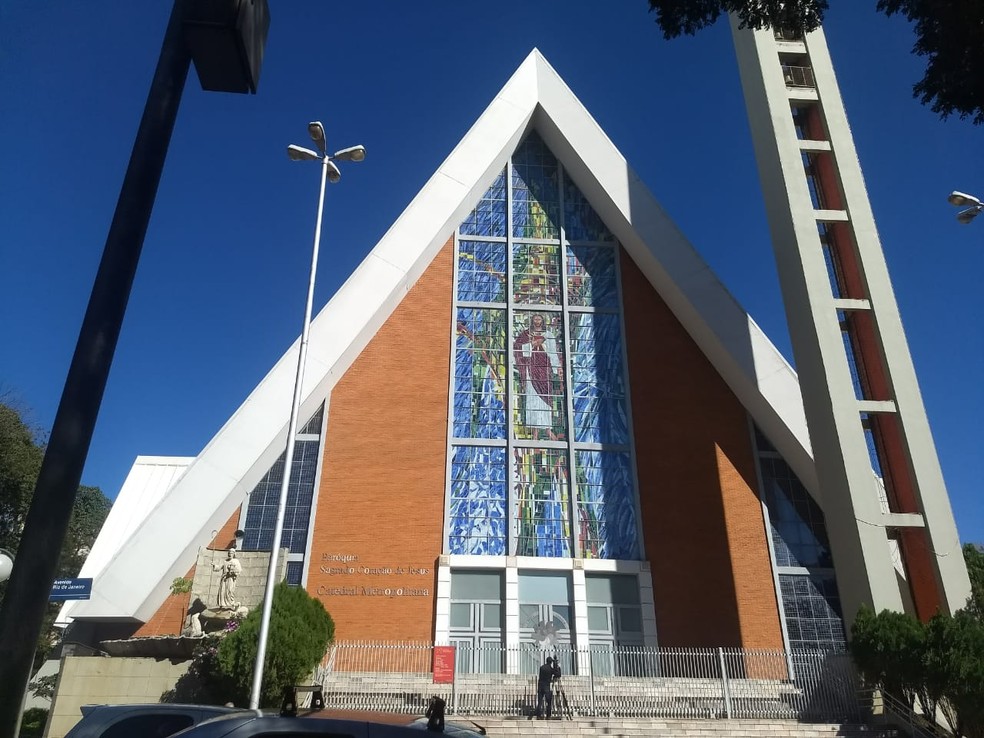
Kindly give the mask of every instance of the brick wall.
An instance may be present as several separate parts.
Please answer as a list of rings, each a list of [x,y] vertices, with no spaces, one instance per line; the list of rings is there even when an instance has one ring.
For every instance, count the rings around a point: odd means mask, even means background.
[[[746,411],[631,259],[622,250],[621,263],[627,349],[643,530],[647,557],[651,564],[660,646],[740,646],[750,648],[782,648],[777,605],[760,503],[758,499],[754,458]]]
[[[329,401],[325,456],[318,498],[307,584],[308,592],[320,598],[335,619],[337,639],[428,640],[433,639],[437,557],[441,554],[444,511],[452,302],[453,248],[450,240],[331,392]]]

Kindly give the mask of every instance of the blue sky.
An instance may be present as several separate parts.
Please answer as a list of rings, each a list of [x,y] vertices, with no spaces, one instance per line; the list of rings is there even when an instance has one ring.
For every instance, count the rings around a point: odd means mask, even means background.
[[[315,305],[322,306],[379,239],[534,46],[543,52],[719,276],[785,354],[792,358],[730,33],[724,21],[695,38],[663,41],[643,1],[358,3],[272,0],[271,26],[258,96],[203,93],[191,72],[83,479],[114,497],[136,455],[196,455],[299,333],[317,194],[317,167],[290,163],[283,152],[288,143],[307,144],[306,122],[323,119],[332,149],[362,142],[369,152],[365,163],[345,166],[341,183],[330,189]],[[33,425],[51,427],[169,14],[170,2],[29,3],[13,1],[0,7],[0,392],[24,409]],[[835,0],[825,27],[962,539],[984,542],[984,506],[981,502],[984,331],[981,327],[984,221],[960,227],[944,197],[952,188],[984,194],[984,129],[956,120],[944,123],[910,96],[923,64],[909,53],[914,38],[907,23],[875,14],[875,0]]]

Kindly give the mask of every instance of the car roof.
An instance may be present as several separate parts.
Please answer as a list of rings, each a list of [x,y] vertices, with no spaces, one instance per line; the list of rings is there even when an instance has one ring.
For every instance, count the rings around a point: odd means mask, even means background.
[[[95,711],[106,712],[120,712],[152,710],[160,712],[198,710],[212,711],[218,714],[242,712],[239,708],[220,706],[192,704],[188,703],[134,703],[100,704],[83,704],[79,708],[83,715],[87,715]]]

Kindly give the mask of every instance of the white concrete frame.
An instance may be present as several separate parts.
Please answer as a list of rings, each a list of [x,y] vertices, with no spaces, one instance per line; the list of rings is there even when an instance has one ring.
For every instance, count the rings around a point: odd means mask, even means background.
[[[904,606],[889,546],[888,528],[926,526],[943,606],[951,612],[965,605],[970,587],[951,510],[848,123],[822,29],[806,35],[802,42],[776,41],[771,30],[740,30],[732,17],[733,34],[794,353],[800,375],[821,494],[817,499],[825,514],[847,626],[861,604],[901,611]],[[882,512],[860,413],[897,413],[923,515],[901,518]],[[837,315],[837,310],[871,310],[894,401],[857,400]],[[817,225],[823,222],[844,222],[853,232],[857,248],[857,264],[867,291],[866,299],[836,299],[831,290]],[[829,150],[842,192],[845,210],[814,210],[801,157],[804,150]],[[798,141],[790,109],[793,101],[811,101],[822,117],[828,139],[811,146]],[[786,87],[779,53],[806,55],[816,80],[814,89]]]
[[[303,417],[312,415],[432,261],[502,168],[529,127],[534,125],[589,202],[757,423],[812,492],[818,492],[799,387],[794,371],[750,317],[741,308],[669,218],[592,117],[537,50],[532,52],[417,196],[313,322],[301,411]],[[285,447],[287,419],[298,349],[296,341],[188,468],[95,580],[92,599],[78,604],[76,617],[148,620],[163,602],[172,579],[185,573],[211,530],[221,528]]]
[[[505,572],[505,613],[504,646],[508,649],[519,649],[520,643],[519,607],[519,573],[571,572],[572,583],[574,620],[572,624],[572,642],[584,650],[590,643],[587,607],[586,574],[601,573],[633,575],[637,577],[643,632],[643,646],[654,647],[658,646],[651,572],[649,563],[644,561],[620,561],[595,559],[547,558],[521,556],[486,556],[442,555],[438,563],[435,644],[450,644],[451,577],[454,571],[468,571],[481,570]],[[590,658],[582,658],[579,664],[579,673],[590,673]]]

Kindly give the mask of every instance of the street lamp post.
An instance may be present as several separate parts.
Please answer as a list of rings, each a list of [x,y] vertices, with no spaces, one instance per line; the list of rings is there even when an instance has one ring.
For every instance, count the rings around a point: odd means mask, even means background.
[[[322,172],[306,304],[294,388],[287,433],[287,445],[282,483],[279,495],[277,515],[264,595],[256,658],[251,685],[250,708],[255,710],[259,707],[274,588],[277,582],[278,559],[295,445],[295,439],[306,359],[322,225],[326,182],[337,183],[342,175],[334,161],[362,161],[365,157],[365,148],[360,145],[340,150],[331,155],[327,154],[324,126],[319,122],[311,122],[308,126],[309,132],[318,148],[318,152],[292,144],[288,148],[288,156],[295,161],[321,161]]]
[[[948,196],[948,200],[952,205],[960,207],[969,206],[957,213],[956,218],[961,224],[968,224],[978,215],[984,210],[984,203],[977,197],[958,191],[954,191]]]

